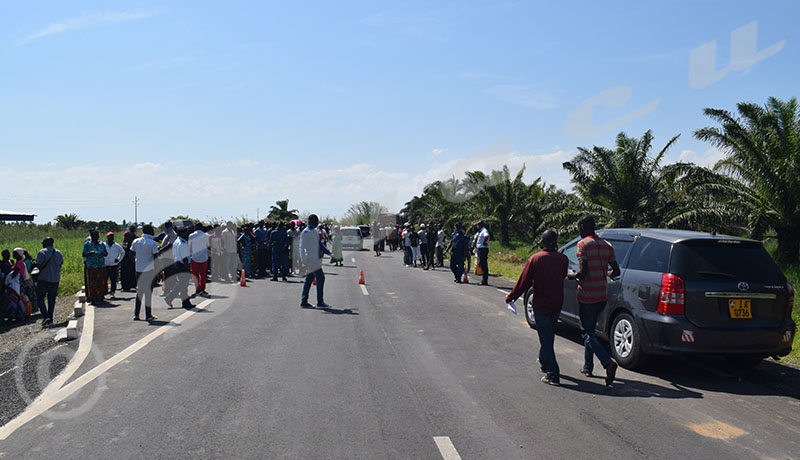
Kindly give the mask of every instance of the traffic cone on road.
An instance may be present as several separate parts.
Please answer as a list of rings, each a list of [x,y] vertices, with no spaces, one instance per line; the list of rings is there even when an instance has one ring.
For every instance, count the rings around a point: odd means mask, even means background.
[[[246,282],[245,271],[243,268],[241,271],[240,282],[240,286],[242,287],[246,287]]]
[[[465,271],[463,276],[462,283],[465,284],[469,284],[468,276],[466,271]]]
[[[358,284],[363,285],[365,285],[365,278],[364,271],[363,268],[360,272],[359,281],[358,279]]]

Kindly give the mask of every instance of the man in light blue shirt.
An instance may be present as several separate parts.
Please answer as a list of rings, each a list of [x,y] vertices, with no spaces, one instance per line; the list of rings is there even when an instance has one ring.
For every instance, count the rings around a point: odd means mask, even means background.
[[[308,218],[308,225],[303,231],[300,236],[300,243],[299,250],[301,260],[306,268],[305,280],[302,292],[301,303],[301,308],[309,308],[313,306],[308,302],[310,288],[315,278],[317,282],[317,307],[325,309],[332,307],[324,302],[324,297],[323,292],[325,279],[322,267],[322,260],[323,253],[330,255],[330,251],[321,243],[317,227],[319,223],[319,219],[315,214],[311,214]]]
[[[139,322],[142,302],[145,304],[146,321],[152,321],[158,318],[152,314],[151,302],[153,289],[156,283],[155,261],[159,253],[159,247],[154,238],[154,230],[152,225],[144,225],[142,238],[135,239],[131,246],[131,253],[135,261],[135,265],[137,285],[137,292],[135,304],[134,320]]]
[[[191,253],[187,242],[188,234],[188,230],[179,230],[177,239],[173,245],[173,259],[174,263],[173,270],[174,281],[170,290],[166,292],[165,299],[166,303],[172,308],[172,302],[175,298],[180,297],[183,308],[190,309],[194,307],[189,300],[188,291],[188,287],[191,276],[190,271],[190,261]]]

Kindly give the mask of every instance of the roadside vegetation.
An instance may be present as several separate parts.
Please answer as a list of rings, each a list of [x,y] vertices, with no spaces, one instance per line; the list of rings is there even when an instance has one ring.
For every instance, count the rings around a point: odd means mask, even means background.
[[[572,177],[573,193],[546,184],[541,176],[527,184],[523,179],[525,168],[513,174],[507,167],[487,173],[476,171],[427,185],[420,196],[412,197],[401,212],[402,218],[416,222],[441,222],[450,230],[457,221],[471,227],[482,219],[488,224],[493,241],[490,250],[490,270],[513,280],[518,277],[526,260],[536,250],[535,243],[544,229],[553,228],[561,235],[560,244],[577,234],[576,221],[583,214],[593,214],[600,228],[627,227],[670,228],[729,234],[762,240],[793,286],[800,287],[800,131],[800,111],[796,97],[786,101],[770,97],[764,105],[751,102],[738,103],[735,112],[707,107],[703,112],[713,124],[693,132],[695,138],[709,143],[723,153],[724,158],[711,168],[685,163],[664,164],[663,159],[680,135],[674,135],[658,148],[654,147],[655,135],[649,130],[639,138],[620,132],[613,147],[577,147],[578,154],[562,166]],[[800,364],[800,340],[795,335],[793,352],[784,360]],[[796,295],[793,316],[796,323],[800,322]]]

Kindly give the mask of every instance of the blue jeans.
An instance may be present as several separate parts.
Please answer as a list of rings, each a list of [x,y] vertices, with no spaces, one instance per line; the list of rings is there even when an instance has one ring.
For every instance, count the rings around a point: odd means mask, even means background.
[[[547,375],[552,379],[559,379],[560,371],[554,350],[554,341],[557,322],[559,313],[545,313],[540,311],[534,310],[534,316],[540,343],[539,359],[542,367]]]
[[[304,303],[308,302],[309,292],[315,277],[317,281],[317,306],[324,304],[323,288],[324,288],[325,277],[322,269],[321,268],[316,271],[307,273],[305,277],[302,293],[301,302]]]
[[[596,337],[595,331],[599,315],[605,307],[607,302],[603,301],[589,304],[579,302],[579,315],[581,327],[581,335],[584,341],[585,349],[585,363],[583,369],[589,372],[593,372],[593,355],[596,355],[604,369],[611,360],[608,353]]]
[[[54,310],[59,283],[53,283],[45,281],[38,281],[36,286],[37,302],[43,319],[53,320]],[[45,306],[45,295],[47,298],[47,309]]]
[[[412,251],[411,247],[404,247],[404,265],[412,265],[413,261],[413,258]]]

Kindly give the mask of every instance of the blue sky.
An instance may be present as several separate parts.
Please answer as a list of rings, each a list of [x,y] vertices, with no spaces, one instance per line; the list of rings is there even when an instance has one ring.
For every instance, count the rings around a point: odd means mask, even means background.
[[[682,134],[667,159],[712,164],[721,154],[691,137],[693,130],[712,124],[701,112],[704,107],[734,109],[737,101],[765,102],[770,95],[785,99],[797,96],[799,3],[730,1],[573,3],[568,7],[546,2],[248,2],[75,2],[6,3],[0,13],[0,57],[5,64],[0,79],[0,176],[7,185],[0,209],[35,212],[39,223],[69,211],[88,219],[133,220],[133,196],[141,198],[140,219],[157,222],[177,213],[201,218],[263,215],[275,200],[289,198],[292,208],[340,217],[353,202],[379,200],[394,212],[432,180],[461,177],[464,170],[527,166],[526,179],[538,178],[568,189],[569,179],[560,166],[576,153],[576,146],[611,145],[619,130],[637,136],[652,128],[658,149],[673,135]]]

